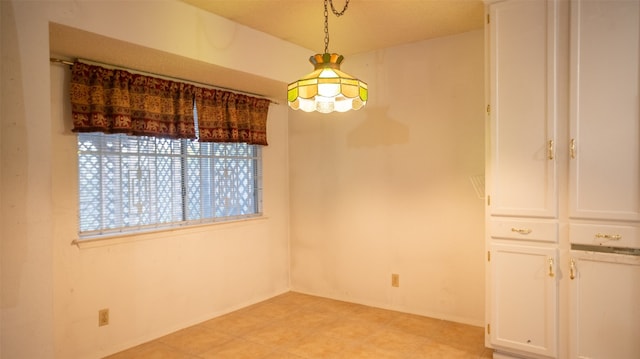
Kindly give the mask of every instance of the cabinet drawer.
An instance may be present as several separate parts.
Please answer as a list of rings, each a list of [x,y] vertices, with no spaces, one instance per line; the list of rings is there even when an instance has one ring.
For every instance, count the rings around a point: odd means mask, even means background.
[[[504,220],[494,221],[496,220],[490,222],[490,234],[492,238],[512,239],[521,240],[545,242],[558,242],[558,224],[549,222],[534,222],[515,220]]]
[[[570,234],[570,240],[571,244],[599,245],[611,247],[636,248],[640,248],[640,229],[636,226],[607,225],[593,224],[570,224],[569,228]]]

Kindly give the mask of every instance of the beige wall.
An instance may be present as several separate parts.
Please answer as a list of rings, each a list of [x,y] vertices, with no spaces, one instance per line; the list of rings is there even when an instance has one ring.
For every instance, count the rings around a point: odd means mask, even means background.
[[[308,51],[198,10],[179,1],[101,2],[71,1],[1,1],[2,66],[1,169],[1,249],[2,301],[0,353],[1,358],[97,358],[192,324],[289,290],[287,104],[271,105],[269,119],[269,146],[264,149],[264,218],[233,224],[212,225],[127,238],[127,243],[105,242],[90,248],[79,248],[70,244],[77,236],[77,183],[75,137],[70,132],[67,92],[68,68],[49,62],[49,23],[53,22],[104,36],[171,56],[180,56],[235,70],[269,79],[293,78],[297,74],[277,61],[254,62],[254,51],[272,51],[295,57],[306,57]],[[110,325],[97,327],[97,313],[100,308],[110,308]],[[92,44],[77,43],[78,52]]]
[[[479,325],[483,323],[484,295],[483,228],[483,203],[474,190],[470,178],[484,173],[483,58],[483,31],[475,31],[459,35],[436,39],[346,58],[341,69],[369,83],[372,97],[366,107],[358,112],[328,115],[292,113],[289,118],[291,202],[291,265],[293,290]],[[400,273],[400,287],[392,288],[389,281],[392,273]]]
[[[264,180],[264,218],[225,224],[220,224],[134,236],[85,244],[79,248],[69,244],[77,232],[77,187],[76,136],[68,130],[69,99],[67,95],[68,71],[65,67],[52,66],[52,134],[53,150],[52,167],[54,303],[56,358],[90,358],[113,352],[240,308],[289,290],[288,240],[287,129],[286,125],[287,107],[282,105],[271,107],[268,121],[270,146],[263,149]],[[101,308],[110,308],[110,324],[106,327],[96,327],[97,310]]]
[[[285,83],[310,71],[310,51],[237,25],[177,1],[0,1],[2,51],[0,139],[0,273],[1,277],[0,358],[97,358],[137,343],[288,290],[292,281],[294,289],[331,297],[478,324],[482,322],[483,290],[482,205],[468,179],[482,173],[482,34],[475,32],[349,57],[343,67],[370,82],[371,100],[366,109],[342,116],[307,114],[289,111],[284,104],[271,106],[269,122],[269,147],[264,150],[265,218],[241,223],[208,226],[132,237],[125,243],[110,242],[82,249],[70,244],[76,237],[77,210],[74,136],[69,131],[66,85],[68,68],[49,64],[49,24],[54,23],[101,35],[147,49],[232,70],[243,74]],[[107,307],[111,310],[111,325],[97,328],[97,310]],[[401,288],[389,287],[389,275],[399,272]],[[278,53],[257,61],[255,53]],[[389,97],[401,93],[404,99],[389,101]],[[284,64],[282,59],[300,59]]]

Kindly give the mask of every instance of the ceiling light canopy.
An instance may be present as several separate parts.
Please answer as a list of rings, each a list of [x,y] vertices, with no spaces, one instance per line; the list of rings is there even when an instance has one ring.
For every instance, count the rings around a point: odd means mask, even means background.
[[[328,26],[328,12],[327,3],[331,4],[332,12],[337,16],[342,16],[348,7],[349,0],[347,0],[342,11],[336,11],[331,0],[324,0],[324,13],[325,49],[324,53],[311,56],[309,60],[314,66],[314,71],[300,79],[288,85],[288,105],[295,110],[301,109],[306,112],[316,111],[321,113],[342,112],[361,109],[366,103],[368,98],[368,88],[366,83],[355,78],[340,70],[340,65],[345,57],[341,55],[328,52],[329,37]]]

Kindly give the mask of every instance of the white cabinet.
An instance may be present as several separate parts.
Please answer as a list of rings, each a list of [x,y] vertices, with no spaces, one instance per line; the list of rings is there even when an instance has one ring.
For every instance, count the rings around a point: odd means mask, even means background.
[[[486,216],[487,248],[487,344],[496,349],[495,358],[549,358],[640,359],[640,0],[486,0],[488,23],[486,27],[488,100],[486,191],[488,198]]]
[[[495,357],[531,357],[556,358],[558,354],[558,279],[557,275],[558,251],[558,102],[558,2],[554,0],[544,1],[509,0],[488,2],[487,48],[489,95],[487,112],[489,116],[487,166],[486,170],[488,259],[487,272],[487,330],[488,344],[497,350]]]
[[[640,256],[618,255],[584,251],[571,251],[571,296],[570,310],[571,320],[571,358],[598,359],[640,359]]]
[[[600,0],[572,0],[571,5],[571,91],[570,118],[571,122],[570,147],[571,154],[570,167],[570,214],[572,218],[640,221],[640,104],[639,100],[640,26],[640,1]]]
[[[490,331],[491,343],[500,348],[506,348],[518,352],[532,353],[556,358],[557,346],[557,316],[558,312],[557,297],[557,250],[546,246],[535,246],[505,242],[495,242],[491,244],[490,266],[493,274],[490,295],[491,308]]]
[[[608,247],[629,248],[640,248],[640,113],[640,1],[600,0],[571,0],[570,80],[569,205],[569,238],[572,248],[585,250],[571,250],[569,320],[570,358],[633,359],[640,358],[640,255],[640,250],[634,250],[635,256],[589,251]]]
[[[490,101],[488,109],[491,118],[489,132],[489,152],[487,178],[488,191],[491,201],[489,210],[492,215],[545,217],[552,218],[557,217],[557,179],[555,153],[557,149],[555,136],[557,118],[556,93],[557,78],[556,74],[557,14],[555,1],[504,1],[490,4],[488,8],[489,21],[488,28],[488,48]]]

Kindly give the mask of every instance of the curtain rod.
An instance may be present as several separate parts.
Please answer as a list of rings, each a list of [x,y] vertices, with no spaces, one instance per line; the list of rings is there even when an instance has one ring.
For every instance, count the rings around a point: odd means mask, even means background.
[[[120,66],[102,63],[90,60],[82,59],[77,59],[77,61],[91,65],[97,65],[113,69],[117,69],[127,71],[134,72],[138,74],[162,78],[166,80],[176,81],[209,88],[214,89],[232,92],[239,94],[256,97],[268,100],[273,104],[279,104],[279,102],[270,98],[261,95],[243,91],[197,82],[169,76],[149,72],[126,68]],[[74,62],[73,61],[50,57],[50,62],[55,63],[59,63],[64,65],[73,66]]]

